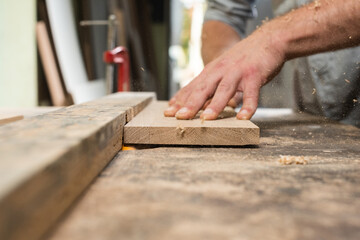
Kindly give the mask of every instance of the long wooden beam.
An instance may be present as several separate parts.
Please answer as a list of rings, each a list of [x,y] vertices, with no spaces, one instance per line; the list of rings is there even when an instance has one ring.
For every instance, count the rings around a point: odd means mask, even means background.
[[[94,101],[61,109],[57,111],[30,118],[0,127],[0,239],[36,239],[42,236],[46,231],[84,190],[122,147],[123,129],[124,125],[150,102],[155,96],[151,93],[119,93]]]

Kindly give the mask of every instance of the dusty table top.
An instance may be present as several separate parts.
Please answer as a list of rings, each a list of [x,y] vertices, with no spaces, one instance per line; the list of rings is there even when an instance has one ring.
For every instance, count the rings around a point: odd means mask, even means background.
[[[283,113],[277,116],[273,115],[264,118],[261,114],[253,120],[261,129],[261,142],[258,147],[216,148],[192,147],[143,147],[137,150],[120,152],[64,218],[50,235],[52,239],[360,239],[360,130],[354,127],[325,121],[306,115]],[[305,165],[283,165],[278,162],[282,154],[297,157],[304,156],[309,162]]]

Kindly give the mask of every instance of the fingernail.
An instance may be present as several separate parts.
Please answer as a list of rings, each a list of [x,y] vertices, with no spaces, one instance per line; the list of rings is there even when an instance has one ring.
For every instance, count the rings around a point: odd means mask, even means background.
[[[175,107],[173,106],[168,107],[165,111],[167,112],[171,112],[175,110]]]
[[[203,114],[206,115],[214,114],[214,111],[210,108],[208,108],[204,110]]]
[[[248,110],[244,109],[239,112],[243,114],[248,114],[249,113]]]
[[[185,107],[181,108],[178,112],[177,110],[176,116],[179,115],[184,114],[190,111],[189,110],[189,109]]]
[[[247,120],[248,118],[249,113],[248,110],[245,109],[240,111],[240,115],[242,115],[240,119],[243,120]]]

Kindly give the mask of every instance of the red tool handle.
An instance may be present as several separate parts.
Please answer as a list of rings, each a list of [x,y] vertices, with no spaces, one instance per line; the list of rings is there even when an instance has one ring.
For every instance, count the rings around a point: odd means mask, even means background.
[[[124,47],[120,46],[111,50],[105,51],[104,54],[104,61],[109,64],[118,64],[117,86],[117,91],[119,92],[124,91],[128,91],[130,90],[129,69],[129,55],[127,49]]]

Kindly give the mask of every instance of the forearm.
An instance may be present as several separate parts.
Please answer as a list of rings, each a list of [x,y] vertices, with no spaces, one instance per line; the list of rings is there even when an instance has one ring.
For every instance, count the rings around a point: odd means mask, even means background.
[[[297,57],[354,46],[360,43],[360,0],[320,0],[293,11],[288,14],[273,20],[265,24],[244,40],[238,42],[231,49],[227,50],[214,60],[207,64],[202,72],[191,83],[181,90],[170,102],[170,108],[165,112],[165,116],[175,116],[179,119],[189,119],[194,117],[208,99],[213,98],[200,117],[207,120],[216,119],[231,98],[237,93],[243,93],[243,104],[237,116],[240,119],[250,119],[255,112],[257,107],[260,87],[273,78],[280,70],[285,61]],[[222,51],[220,47],[208,48],[203,50],[215,51]],[[218,33],[217,39],[224,40],[225,36]],[[212,56],[203,56],[208,59]]]
[[[279,52],[284,55],[284,59],[287,60],[302,56],[333,50],[355,46],[360,43],[360,1],[356,0],[349,0],[345,1],[341,0],[318,0],[286,15],[278,18],[266,24],[254,33],[268,36],[273,45],[277,47]]]
[[[206,21],[203,26],[202,35],[202,43],[201,54],[205,65],[212,61],[234,45],[241,40],[239,35],[233,28],[226,24],[219,21]]]

